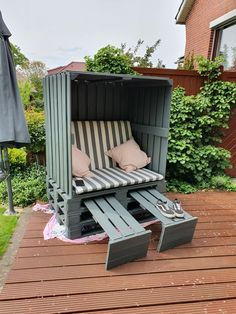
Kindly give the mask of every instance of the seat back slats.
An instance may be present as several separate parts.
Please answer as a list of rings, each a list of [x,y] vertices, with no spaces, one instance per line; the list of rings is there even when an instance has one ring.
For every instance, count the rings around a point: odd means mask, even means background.
[[[110,149],[125,142],[132,137],[130,122],[128,121],[72,121],[72,133],[74,137],[77,148],[86,153],[90,157],[91,161],[91,170],[100,169],[114,167],[116,166],[112,159],[106,156],[105,152]]]

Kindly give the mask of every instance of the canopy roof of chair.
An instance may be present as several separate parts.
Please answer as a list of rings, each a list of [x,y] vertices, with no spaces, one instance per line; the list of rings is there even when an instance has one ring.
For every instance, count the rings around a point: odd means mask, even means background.
[[[121,82],[128,85],[136,85],[138,86],[140,84],[144,85],[146,84],[150,86],[153,84],[153,85],[164,86],[172,86],[172,80],[168,78],[164,77],[149,76],[135,75],[120,74],[102,73],[95,72],[73,71],[67,71],[70,75],[71,80],[88,82],[89,83],[97,83],[102,82],[117,83],[121,83]],[[48,77],[53,76],[51,75],[47,75]]]

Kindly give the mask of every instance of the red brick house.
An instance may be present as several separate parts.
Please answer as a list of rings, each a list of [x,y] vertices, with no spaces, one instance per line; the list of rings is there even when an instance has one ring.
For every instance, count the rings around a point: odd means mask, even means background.
[[[195,55],[202,55],[210,59],[215,57],[216,55],[223,54],[225,58],[224,68],[227,70],[236,70],[236,0],[183,0],[175,18],[177,24],[184,24],[186,29],[186,36],[185,57],[192,53]]]

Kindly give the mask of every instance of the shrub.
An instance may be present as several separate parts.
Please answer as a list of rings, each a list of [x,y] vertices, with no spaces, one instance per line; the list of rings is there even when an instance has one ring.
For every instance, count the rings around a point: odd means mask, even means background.
[[[10,164],[13,169],[20,167],[24,167],[26,164],[26,153],[24,148],[17,149],[15,148],[9,148],[8,151]]]
[[[167,187],[166,185],[167,191],[178,192],[184,193],[186,194],[193,193],[197,191],[197,187],[187,182],[175,179],[171,179],[167,181]]]
[[[188,55],[184,58],[184,62],[182,68],[182,69],[187,70],[194,70],[194,63],[195,59],[193,51],[191,54],[189,52]]]
[[[212,187],[219,188],[225,188],[225,186],[229,183],[230,179],[228,177],[224,176],[215,176],[211,178],[211,181]]]
[[[219,142],[222,136],[221,128],[228,128],[228,121],[231,114],[231,110],[236,104],[236,84],[232,82],[214,81],[206,84],[201,88],[200,97],[203,102],[206,104],[202,103],[199,110],[201,110],[202,116],[203,121],[200,121],[203,126],[205,124],[204,133],[211,132],[210,135],[212,143]]]
[[[18,83],[19,89],[22,103],[23,103],[25,109],[29,109],[31,105],[31,98],[34,92],[34,88],[31,82],[27,80],[22,82],[20,80]]]
[[[135,74],[135,73],[132,69],[132,63],[130,58],[126,55],[122,49],[109,45],[107,45],[107,46],[100,49],[98,51],[94,56],[93,58],[89,56],[85,56],[86,66],[87,71],[94,72],[112,73],[117,74]]]
[[[215,176],[211,178],[211,185],[213,188],[226,190],[231,191],[236,191],[236,183],[233,183],[229,177],[225,175],[221,176]]]
[[[13,190],[13,197],[14,205],[24,207],[31,204],[37,200],[42,200],[47,201],[46,192],[46,182],[45,184],[46,173],[45,168],[36,164],[33,164],[29,167],[24,169],[13,174],[12,182]],[[5,182],[0,182],[0,203],[4,203],[7,202],[7,190]]]
[[[221,133],[220,128],[227,127],[227,123],[230,115],[231,108],[235,105],[236,93],[236,86],[234,83],[217,81],[211,83],[205,84],[200,93],[195,96],[186,96],[184,88],[176,88],[173,92],[172,99],[169,142],[167,176],[170,178],[174,178],[196,184],[200,184],[205,181],[209,181],[212,176],[223,174],[224,169],[230,166],[229,159],[231,154],[226,150],[219,147],[211,146],[220,141]]]
[[[25,112],[26,119],[30,135],[31,140],[31,144],[27,146],[27,151],[29,151],[33,153],[37,153],[45,150],[45,142],[46,138],[45,129],[45,117],[44,112],[37,112],[33,110],[32,110]]]
[[[207,78],[208,82],[210,82],[215,79],[221,74],[221,70],[220,66],[223,64],[224,58],[223,56],[217,56],[214,60],[210,60],[202,56],[198,56],[194,59],[196,59],[198,67],[198,73],[202,76]]]
[[[21,70],[21,72],[27,79],[30,83],[33,88],[32,89],[32,102],[31,106],[34,105],[36,109],[36,110],[40,111],[43,110],[43,78],[47,73],[46,65],[43,62],[39,61],[29,61],[27,67]]]

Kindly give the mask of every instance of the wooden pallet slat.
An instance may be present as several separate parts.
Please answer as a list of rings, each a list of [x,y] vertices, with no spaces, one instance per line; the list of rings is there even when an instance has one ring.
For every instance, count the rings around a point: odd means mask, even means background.
[[[92,214],[95,220],[100,224],[104,231],[108,234],[109,238],[108,248],[106,262],[106,269],[110,269],[121,264],[146,256],[148,248],[151,231],[147,231],[142,227],[137,228],[137,222],[125,208],[118,202],[114,196],[105,197],[98,197],[84,201],[85,205]]]
[[[84,202],[86,206],[91,212],[95,220],[95,221],[99,222],[99,223],[104,230],[109,236],[112,239],[118,239],[122,238],[122,236],[118,230],[115,227],[109,220],[106,214],[101,211],[100,207],[96,204],[94,200],[86,200]]]
[[[158,243],[157,250],[159,252],[172,248],[179,245],[187,243],[192,241],[193,236],[197,222],[197,218],[192,216],[185,212],[184,219],[180,219],[176,218],[174,219],[170,219],[166,217],[160,212],[156,206],[157,199],[161,199],[166,201],[170,207],[173,207],[172,202],[155,189],[151,188],[142,189],[129,193],[131,197],[137,201],[147,210],[151,212],[153,216],[160,220],[162,228],[160,238]]]
[[[123,236],[128,236],[132,234],[134,234],[134,232],[131,228],[119,215],[113,208],[112,205],[113,204],[112,202],[108,203],[106,200],[106,198],[96,198],[96,200],[95,202],[102,208],[103,208],[106,214],[106,215],[112,222]]]

